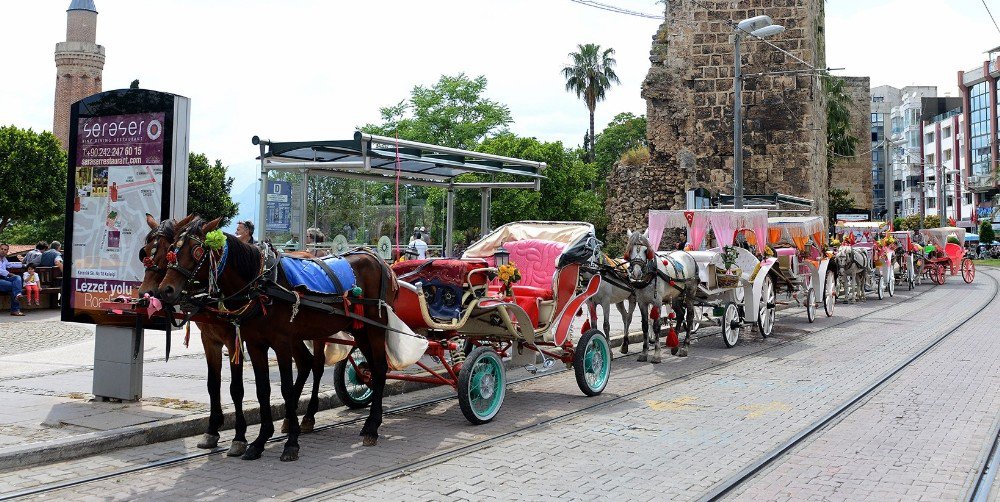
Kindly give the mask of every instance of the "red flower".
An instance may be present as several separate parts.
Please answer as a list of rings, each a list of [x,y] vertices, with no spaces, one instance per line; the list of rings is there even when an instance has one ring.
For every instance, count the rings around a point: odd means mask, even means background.
[[[167,262],[172,264],[176,264],[177,262],[177,256],[176,252],[172,251],[169,251],[166,256]]]
[[[152,258],[147,256],[143,259],[143,263],[146,268],[153,268],[154,266],[154,262]]]

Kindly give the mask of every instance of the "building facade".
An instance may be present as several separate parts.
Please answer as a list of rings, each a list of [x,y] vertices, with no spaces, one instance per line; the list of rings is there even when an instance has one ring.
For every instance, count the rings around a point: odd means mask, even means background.
[[[665,20],[653,38],[650,69],[641,89],[647,108],[650,160],[644,167],[616,166],[609,176],[606,207],[609,218],[609,235],[619,236],[628,228],[646,228],[649,209],[684,209],[687,191],[703,187],[713,194],[733,194],[733,171],[734,35],[731,22],[765,14],[787,30],[768,40],[817,68],[825,67],[824,4],[823,0],[761,0],[751,8],[729,1],[710,0],[695,3],[684,0],[666,0]],[[829,196],[826,145],[826,101],[820,77],[811,73],[762,75],[777,70],[807,70],[802,64],[759,41],[743,39],[741,47],[744,82],[744,189],[746,194],[781,193],[814,200],[813,214],[826,215]],[[669,245],[675,237],[665,236],[664,245]]]
[[[829,190],[839,189],[845,190],[854,201],[854,208],[871,211],[873,204],[873,180],[871,172],[871,162],[868,155],[861,152],[867,152],[867,145],[864,141],[868,136],[873,124],[868,111],[872,101],[870,77],[841,77],[844,83],[843,88],[849,99],[848,108],[850,112],[851,134],[859,140],[855,155],[848,157],[831,154],[829,177]]]
[[[62,144],[63,148],[68,148],[70,106],[75,102],[102,91],[102,76],[105,59],[105,50],[103,46],[96,44],[96,35],[97,11],[93,0],[72,0],[67,13],[67,28],[66,41],[57,43],[55,51],[56,74],[53,132]]]
[[[934,116],[925,116],[922,122],[922,143],[923,161],[921,166],[924,182],[922,195],[925,201],[924,214],[928,216],[939,216],[943,210],[946,218],[953,219],[962,226],[971,226],[971,216],[974,210],[973,196],[968,186],[968,166],[964,157],[960,154],[964,143],[961,135],[965,122],[961,107],[957,107]]]
[[[888,156],[892,185],[893,215],[898,217],[922,212],[923,182],[921,144],[922,146],[922,121],[927,113],[934,114],[937,92],[936,86],[908,86],[900,89],[898,103],[892,107],[888,116]],[[885,165],[884,156],[887,149],[883,147],[880,153],[881,166]]]
[[[1000,181],[997,176],[998,148],[998,128],[997,124],[999,72],[1000,58],[984,61],[980,68],[958,72],[958,83],[961,94],[963,121],[960,134],[960,153],[965,163],[963,174],[967,177],[967,186],[972,195],[972,202],[975,212],[962,214],[958,221],[966,220],[993,219],[997,204],[997,197],[1000,192]],[[990,53],[993,57],[995,50]]]
[[[870,120],[871,125],[870,134],[870,170],[872,189],[872,213],[875,219],[886,213],[885,181],[886,183],[885,171],[884,150],[881,146],[885,136],[885,128],[892,109],[901,103],[901,90],[887,85],[872,87],[870,93],[871,97]]]

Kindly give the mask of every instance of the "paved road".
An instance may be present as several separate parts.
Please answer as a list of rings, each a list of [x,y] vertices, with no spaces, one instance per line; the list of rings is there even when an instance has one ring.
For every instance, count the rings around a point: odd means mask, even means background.
[[[279,445],[272,445],[262,460],[250,463],[214,456],[79,486],[48,495],[81,499],[173,498],[287,498],[328,489],[322,496],[339,500],[540,499],[560,497],[570,499],[622,498],[632,500],[693,499],[746,466],[841,403],[936,338],[958,326],[994,297],[996,281],[983,272],[971,287],[953,280],[941,287],[924,286],[891,299],[838,307],[837,315],[807,325],[803,315],[782,319],[775,337],[764,340],[749,334],[735,349],[725,349],[717,335],[697,340],[688,359],[669,358],[660,366],[634,362],[634,355],[617,359],[606,393],[594,398],[583,398],[568,371],[513,385],[496,421],[482,426],[469,426],[452,400],[386,418],[379,447],[363,448],[357,436],[360,424],[349,424],[302,437],[302,458],[294,464],[278,462]],[[837,423],[832,424],[746,484],[732,496],[743,499],[869,498],[873,499],[952,498],[966,487],[1000,411],[996,350],[983,338],[1000,307],[989,303],[985,311]],[[0,490],[16,489],[119,469],[192,451],[193,438],[0,474]],[[390,407],[450,393],[440,388],[388,399]],[[359,413],[338,409],[319,415],[319,424],[360,417]]]

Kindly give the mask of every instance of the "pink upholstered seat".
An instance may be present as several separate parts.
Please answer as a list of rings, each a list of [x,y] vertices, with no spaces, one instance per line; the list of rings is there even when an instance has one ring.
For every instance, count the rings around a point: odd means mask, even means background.
[[[776,256],[796,256],[797,250],[793,248],[779,248],[775,250]]]
[[[516,264],[522,276],[519,286],[530,286],[544,290],[551,291],[553,278],[556,272],[556,263],[558,258],[564,250],[564,244],[548,241],[530,239],[505,243],[504,247],[510,254],[509,261]]]

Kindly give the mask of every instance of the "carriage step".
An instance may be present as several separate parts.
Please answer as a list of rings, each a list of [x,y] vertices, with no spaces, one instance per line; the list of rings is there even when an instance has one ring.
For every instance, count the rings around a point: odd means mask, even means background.
[[[541,368],[538,368],[535,364],[530,364],[523,367],[532,374],[536,374],[540,372],[544,373],[551,369],[554,363],[554,359],[550,359],[546,358],[542,363]]]

